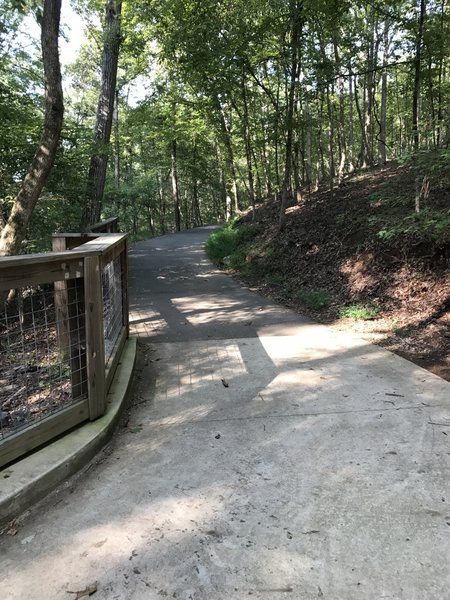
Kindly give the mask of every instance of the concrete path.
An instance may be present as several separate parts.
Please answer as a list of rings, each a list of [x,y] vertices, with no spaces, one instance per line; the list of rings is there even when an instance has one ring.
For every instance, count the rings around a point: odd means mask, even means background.
[[[234,280],[216,271],[201,250],[209,232],[207,228],[135,244],[131,258],[131,323],[141,345],[133,410],[127,426],[119,432],[113,446],[91,468],[32,512],[15,534],[0,538],[0,591],[2,599],[54,600],[86,597],[71,592],[96,591],[92,598],[108,600],[173,598],[187,600],[295,599],[362,600],[382,599],[425,600],[450,599],[450,384],[404,360],[352,336],[337,333],[299,317],[240,287]]]

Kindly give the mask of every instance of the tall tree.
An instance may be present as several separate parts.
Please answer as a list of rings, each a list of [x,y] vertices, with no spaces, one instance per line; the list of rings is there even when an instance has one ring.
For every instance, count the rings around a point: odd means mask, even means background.
[[[102,74],[94,134],[94,152],[90,160],[86,193],[86,203],[82,225],[84,229],[100,220],[101,210],[105,184],[108,159],[116,90],[118,63],[121,41],[121,28],[120,21],[122,6],[121,0],[106,0],[105,9],[105,19],[103,41]]]
[[[303,24],[303,0],[290,0],[289,7],[290,11],[290,49],[291,53],[290,60],[290,77],[288,91],[286,113],[286,132],[285,163],[279,220],[279,226],[281,230],[284,226],[286,221],[286,210],[289,200],[291,184],[294,117],[294,111],[295,89],[299,82],[300,68],[300,43]]]
[[[420,103],[421,81],[422,77],[421,66],[422,50],[423,38],[424,22],[426,14],[426,0],[419,0],[419,14],[415,48],[414,69],[414,84],[413,95],[412,118],[412,126],[414,151],[418,153],[420,140],[419,133],[419,121]]]
[[[58,42],[61,6],[61,0],[44,0],[41,27],[41,43],[45,85],[45,106],[44,123],[40,141],[35,154],[16,197],[9,217],[1,232],[0,241],[0,256],[20,253],[21,245],[25,237],[31,216],[54,163],[63,123],[64,107],[60,65],[58,49]]]

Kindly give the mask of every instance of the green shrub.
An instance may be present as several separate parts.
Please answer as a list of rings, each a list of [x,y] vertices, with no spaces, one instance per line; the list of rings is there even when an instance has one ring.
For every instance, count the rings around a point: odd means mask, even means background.
[[[339,312],[340,318],[351,318],[357,320],[369,320],[375,318],[378,314],[380,309],[373,305],[358,305],[357,304],[344,307],[342,307]]]
[[[206,241],[205,248],[206,252],[210,258],[214,261],[225,264],[224,258],[231,256],[236,249],[237,231],[228,224],[217,231],[211,234]]]
[[[240,225],[230,222],[225,225],[219,230],[210,235],[205,245],[205,250],[210,259],[217,263],[233,269],[240,269],[245,265],[247,256],[252,242],[259,232],[258,228],[254,226]]]

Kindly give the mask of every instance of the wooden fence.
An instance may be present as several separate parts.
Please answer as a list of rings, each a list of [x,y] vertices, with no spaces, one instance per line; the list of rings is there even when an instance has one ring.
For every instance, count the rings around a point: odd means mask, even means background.
[[[3,315],[0,320],[1,331],[0,394],[0,467],[69,430],[86,420],[94,420],[106,412],[106,397],[128,333],[127,235],[117,233],[88,233],[84,234],[58,234],[53,237],[53,252],[39,254],[0,258],[0,293],[15,291],[18,299],[6,302]]]

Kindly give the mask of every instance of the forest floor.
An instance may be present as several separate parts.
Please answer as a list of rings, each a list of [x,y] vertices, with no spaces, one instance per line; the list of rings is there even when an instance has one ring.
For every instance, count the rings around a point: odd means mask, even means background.
[[[274,201],[257,206],[255,212],[248,211],[230,228],[237,232],[232,252],[219,261],[253,289],[284,305],[339,330],[356,332],[368,340],[396,353],[450,381],[450,168],[442,161],[449,153],[426,155],[414,164],[391,164],[356,174],[346,179],[331,197],[330,190],[306,191],[299,203],[288,208],[286,225],[282,232],[278,230],[279,203]]]

